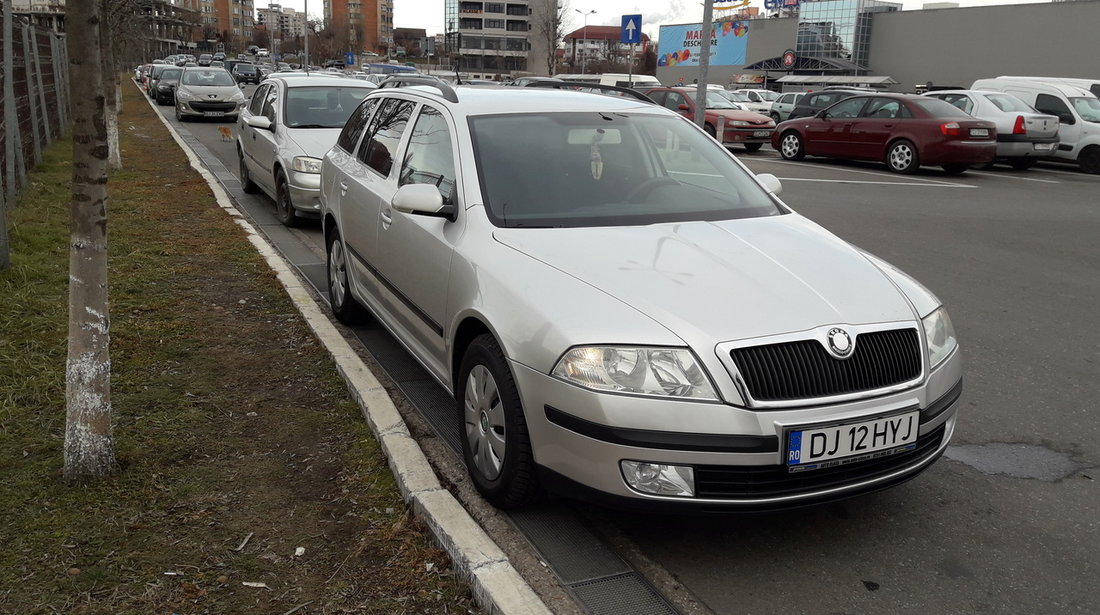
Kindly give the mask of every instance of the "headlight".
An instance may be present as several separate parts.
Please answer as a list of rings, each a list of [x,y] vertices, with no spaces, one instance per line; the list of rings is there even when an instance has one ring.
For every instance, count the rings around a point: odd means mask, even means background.
[[[750,122],[737,120],[733,120],[729,122],[728,121],[728,125],[733,126],[748,126]]]
[[[189,100],[193,98],[192,94],[188,90],[184,89],[177,89],[176,96],[177,100]]]
[[[301,156],[299,156],[292,159],[292,168],[296,171],[307,173],[321,173],[322,160],[316,158]]]
[[[636,347],[590,346],[574,348],[564,355],[552,371],[553,376],[589,389],[600,391],[662,397],[685,398],[703,400],[717,400],[716,395],[705,372],[692,353],[688,349]]]
[[[166,91],[171,89],[172,88],[168,85],[158,85],[158,90],[161,90]]]
[[[229,100],[234,101],[241,101],[245,100],[245,97],[243,93],[244,92],[238,91],[232,95],[231,96]]]
[[[957,345],[955,333],[953,326],[945,308],[940,307],[922,319],[930,358],[930,367],[934,368],[948,356]]]

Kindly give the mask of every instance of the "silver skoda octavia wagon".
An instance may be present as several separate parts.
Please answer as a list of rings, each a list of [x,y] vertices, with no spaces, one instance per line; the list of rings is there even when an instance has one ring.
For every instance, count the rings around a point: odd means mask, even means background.
[[[932,465],[951,440],[962,379],[961,359],[950,319],[938,299],[913,279],[792,211],[777,196],[781,188],[775,176],[755,176],[707,134],[671,111],[640,101],[588,93],[522,88],[463,88],[438,84],[375,90],[353,114],[321,165],[322,205],[331,306],[338,319],[352,323],[369,311],[456,398],[455,412],[463,416],[463,454],[473,482],[486,499],[503,508],[523,504],[544,489],[652,509],[775,509],[846,497],[898,484]]]

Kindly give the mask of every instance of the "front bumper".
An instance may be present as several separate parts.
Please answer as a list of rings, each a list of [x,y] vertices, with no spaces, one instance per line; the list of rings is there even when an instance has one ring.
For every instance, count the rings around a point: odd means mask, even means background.
[[[305,212],[320,213],[320,173],[304,173],[291,170],[288,177],[288,184],[291,202],[294,208],[299,211]]]
[[[755,143],[766,144],[770,143],[774,128],[770,126],[760,127],[750,127],[741,128],[725,128],[722,140],[723,144],[734,144]]]
[[[206,113],[220,113],[225,117],[235,117],[239,114],[240,110],[246,103],[246,101],[225,101],[209,102],[191,99],[185,100],[176,99],[176,107],[181,115],[199,117],[208,117]]]
[[[931,465],[946,448],[954,432],[957,401],[961,392],[961,359],[957,350],[920,386],[897,394],[827,406],[770,410],[741,408],[721,403],[688,402],[596,393],[561,381],[516,363],[512,365],[524,406],[536,464],[549,486],[557,491],[623,507],[656,510],[712,510],[753,511],[790,508],[850,497],[892,486],[913,477]],[[915,450],[833,468],[789,474],[783,464],[782,434],[785,426],[833,420],[856,421],[890,412],[920,408],[919,444]],[[693,467],[696,495],[692,497],[657,496],[636,491],[627,484],[619,468],[622,460]]]

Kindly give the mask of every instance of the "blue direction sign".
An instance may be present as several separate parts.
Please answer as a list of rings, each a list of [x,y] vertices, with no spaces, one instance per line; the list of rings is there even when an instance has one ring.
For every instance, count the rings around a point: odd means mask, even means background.
[[[356,64],[355,57],[355,52],[346,52],[345,63],[348,66],[352,66]]]
[[[621,29],[621,43],[628,44],[636,44],[641,42],[642,24],[642,17],[639,13],[634,15],[623,15]]]

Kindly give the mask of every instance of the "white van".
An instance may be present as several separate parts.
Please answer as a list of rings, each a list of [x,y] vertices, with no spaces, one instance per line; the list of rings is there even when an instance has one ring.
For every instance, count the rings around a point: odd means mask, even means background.
[[[1100,79],[1069,78],[1061,77],[1044,77],[1022,76],[1002,76],[997,79],[1009,79],[1056,83],[1074,86],[1088,91],[1100,98]]]
[[[1051,157],[1077,162],[1082,170],[1089,173],[1100,174],[1100,99],[1086,89],[1060,83],[1030,80],[1026,78],[993,78],[976,80],[969,89],[997,91],[1015,95],[1039,111],[1059,118],[1059,145]]]
[[[663,86],[654,76],[641,74],[630,75],[626,73],[605,73],[603,74],[559,74],[555,76],[566,81],[571,81],[623,87],[632,87],[636,89],[648,89]]]

